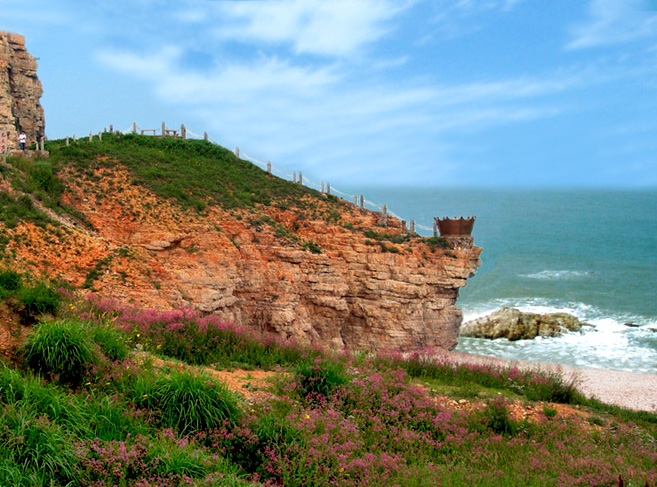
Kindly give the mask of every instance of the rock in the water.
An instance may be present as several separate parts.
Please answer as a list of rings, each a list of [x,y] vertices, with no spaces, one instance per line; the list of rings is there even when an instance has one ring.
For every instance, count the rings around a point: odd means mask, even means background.
[[[564,313],[552,313],[543,315],[532,313],[525,313],[513,308],[503,308],[489,315],[463,324],[460,330],[460,335],[464,337],[486,338],[490,339],[505,338],[511,340],[532,339],[538,336],[551,337],[558,336],[565,332],[572,331],[580,331],[583,326],[587,325],[571,315]]]

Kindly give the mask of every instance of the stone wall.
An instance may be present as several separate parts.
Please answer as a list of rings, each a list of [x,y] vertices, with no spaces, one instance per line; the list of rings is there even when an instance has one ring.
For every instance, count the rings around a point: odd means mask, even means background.
[[[28,144],[35,142],[45,135],[45,122],[44,111],[39,100],[43,93],[42,85],[37,76],[37,64],[35,58],[29,54],[25,46],[25,38],[18,34],[0,31],[0,131],[8,131],[10,148],[18,146],[18,135],[20,130],[24,130],[28,137]]]

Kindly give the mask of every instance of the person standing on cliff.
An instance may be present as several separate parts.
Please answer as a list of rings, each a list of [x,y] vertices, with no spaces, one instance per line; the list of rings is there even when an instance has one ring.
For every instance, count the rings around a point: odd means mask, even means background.
[[[24,152],[26,147],[26,143],[27,137],[24,131],[21,131],[20,135],[19,136],[19,144],[20,150]]]

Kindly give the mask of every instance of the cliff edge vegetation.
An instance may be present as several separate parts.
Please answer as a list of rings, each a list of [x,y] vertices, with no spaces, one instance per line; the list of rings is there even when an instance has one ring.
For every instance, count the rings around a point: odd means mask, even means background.
[[[347,201],[273,176],[221,147],[205,141],[103,133],[102,139],[48,142],[49,159],[10,157],[0,170],[0,195],[2,199],[0,256],[7,265],[60,279],[74,287],[88,289],[121,300],[162,310],[187,306],[232,322],[339,349],[414,349],[429,346],[450,350],[456,344],[462,316],[456,305],[457,293],[479,266],[479,252],[470,238],[451,240],[421,237],[404,229],[400,220],[361,208]]]

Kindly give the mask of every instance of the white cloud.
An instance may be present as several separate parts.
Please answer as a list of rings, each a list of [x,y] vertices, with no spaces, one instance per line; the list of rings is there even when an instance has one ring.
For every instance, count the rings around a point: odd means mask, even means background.
[[[573,39],[567,46],[572,49],[587,48],[628,42],[643,38],[654,37],[657,33],[657,14],[649,12],[642,8],[642,0],[591,0],[589,7],[589,17],[586,22],[572,28]]]
[[[180,48],[173,46],[167,46],[159,52],[149,55],[139,55],[127,52],[111,51],[100,51],[97,55],[99,61],[117,70],[129,73],[143,78],[152,79],[169,76],[174,65],[181,58],[182,52]]]
[[[391,29],[390,20],[413,5],[415,1],[367,0],[282,0],[274,2],[260,1],[238,2],[221,2],[219,6],[220,12],[228,21],[226,26],[222,26],[217,32],[220,37],[249,43],[260,42],[290,45],[296,54],[310,54],[342,57],[354,54],[366,46],[380,39]]]
[[[473,34],[483,28],[484,23],[490,20],[491,14],[500,11],[507,14],[516,8],[523,0],[434,0],[432,6],[434,13],[432,21],[437,27],[438,32],[443,38],[453,39]],[[419,43],[424,44],[432,39],[434,35],[427,35]]]
[[[120,71],[135,75],[152,83],[157,93],[166,101],[188,105],[203,104],[245,104],[261,98],[281,98],[301,100],[305,98],[320,95],[325,87],[338,81],[338,76],[331,67],[317,68],[307,68],[296,66],[276,58],[260,58],[250,63],[219,64],[218,68],[207,73],[200,73],[187,70],[181,65],[182,51],[179,47],[167,46],[158,52],[150,54],[138,54],[112,51],[99,53],[98,58],[100,62]]]

